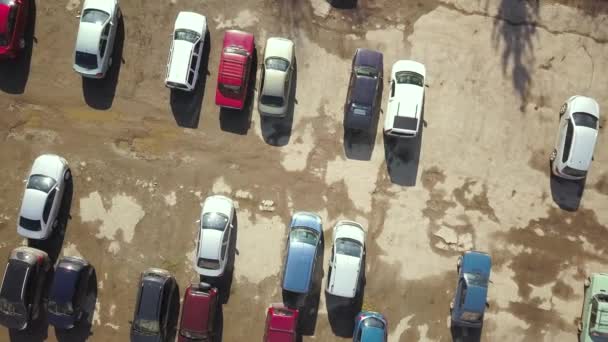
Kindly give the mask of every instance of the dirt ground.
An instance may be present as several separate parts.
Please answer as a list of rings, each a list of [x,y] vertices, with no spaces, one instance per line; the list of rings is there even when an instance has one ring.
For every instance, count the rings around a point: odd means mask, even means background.
[[[27,52],[20,61],[0,63],[0,107],[6,108],[0,118],[0,255],[7,256],[12,248],[28,242],[16,235],[16,220],[23,192],[23,181],[35,156],[51,151],[69,160],[75,180],[64,205],[66,232],[40,246],[53,256],[82,255],[97,268],[97,297],[90,327],[84,326],[71,333],[58,333],[41,318],[27,333],[0,331],[0,341],[127,341],[140,272],[151,265],[173,271],[182,291],[196,277],[192,267],[200,202],[209,194],[227,194],[237,201],[238,231],[232,277],[222,284],[225,297],[218,341],[261,341],[267,304],[281,301],[280,281],[287,227],[291,213],[301,210],[315,211],[324,219],[325,251],[319,259],[326,275],[332,227],[340,219],[357,220],[367,227],[366,283],[361,307],[385,313],[389,321],[389,341],[424,341],[479,340],[481,336],[449,330],[449,304],[456,286],[455,262],[461,251],[471,249],[487,251],[494,258],[488,304],[481,341],[575,341],[585,275],[607,270],[608,188],[607,130],[601,129],[594,162],[585,184],[558,181],[549,176],[548,159],[556,133],[559,107],[572,94],[593,96],[607,109],[608,6],[602,1],[444,0],[359,0],[356,9],[331,7],[325,0],[171,1],[122,0],[124,21],[120,23],[113,68],[104,82],[83,81],[71,68],[80,0],[37,1]],[[415,59],[426,64],[428,74],[422,138],[397,145],[386,144],[380,131],[371,141],[343,142],[342,113],[352,55],[358,46],[382,50],[386,76],[397,59]],[[222,32],[230,27],[254,32],[260,57],[266,38],[277,35],[291,38],[296,42],[297,86],[293,89],[295,101],[286,120],[261,121],[255,104],[257,88],[243,113],[221,112],[213,103]],[[201,81],[193,97],[173,94],[162,85],[173,22],[179,10],[192,10],[207,15],[210,33]],[[318,293],[303,315],[303,341],[347,341],[352,333],[352,316],[334,310],[324,297],[325,278],[316,285]],[[386,109],[386,91],[381,106]]]

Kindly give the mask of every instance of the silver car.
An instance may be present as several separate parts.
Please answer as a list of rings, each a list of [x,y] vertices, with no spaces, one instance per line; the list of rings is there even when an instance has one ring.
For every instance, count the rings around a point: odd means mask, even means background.
[[[63,158],[59,156],[51,154],[44,154],[35,159],[27,180],[25,191],[19,215],[17,230],[18,234],[29,239],[47,239],[51,234],[54,229],[58,227],[58,215],[65,189],[66,183],[71,177],[71,173],[67,161]]]

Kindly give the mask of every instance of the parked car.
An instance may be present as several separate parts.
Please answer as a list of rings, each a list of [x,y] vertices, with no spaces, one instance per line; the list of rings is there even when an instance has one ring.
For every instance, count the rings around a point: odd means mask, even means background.
[[[119,8],[118,0],[85,0],[81,14],[79,27],[76,42],[73,69],[83,77],[100,79],[105,77],[106,72],[112,64],[112,56],[118,24],[122,14]]]
[[[27,328],[30,322],[38,319],[42,306],[42,298],[43,290],[46,278],[51,266],[51,262],[47,254],[43,251],[28,247],[17,247],[10,254],[7,266],[2,280],[2,284],[0,290],[0,324],[11,329],[23,330]]]
[[[165,342],[170,340],[169,332],[170,308],[177,303],[173,303],[173,295],[176,290],[176,282],[173,276],[166,270],[155,268],[149,268],[141,274],[134,315],[131,327],[130,338],[132,342],[157,341],[161,341]]]
[[[315,267],[321,243],[323,229],[321,218],[316,214],[305,212],[297,212],[292,217],[289,229],[286,258],[283,274],[282,289],[290,295],[295,296],[295,306],[299,307],[304,305],[307,296],[313,284]]]
[[[218,292],[217,288],[212,288],[208,283],[196,283],[190,285],[186,290],[184,296],[179,332],[178,342],[191,342],[198,341],[202,342],[211,341],[215,335],[214,326],[215,318],[220,306]]]
[[[339,221],[336,225],[333,231],[333,243],[329,265],[329,269],[326,292],[334,296],[349,298],[353,298],[358,294],[363,281],[363,271],[365,266],[363,263],[365,251],[365,232],[362,226],[356,222],[348,221]]]
[[[59,156],[50,154],[45,154],[36,158],[31,169],[27,180],[19,216],[17,230],[18,234],[26,238],[33,239],[47,239],[59,225],[58,216],[62,201],[67,181],[71,178],[71,173],[67,161],[63,158]]]
[[[585,178],[591,163],[598,135],[600,110],[599,105],[594,99],[582,96],[572,96],[563,105],[560,110],[560,123],[556,142],[550,158],[551,162],[551,167],[553,174],[560,177],[573,180]]]
[[[204,44],[207,31],[207,21],[205,16],[192,12],[185,12],[183,11],[178,13],[174,26],[173,38],[167,65],[167,72],[165,82],[166,87],[188,91],[193,91],[196,85],[200,71],[200,67]]]
[[[467,251],[459,258],[457,266],[458,274],[457,288],[454,299],[450,304],[451,318],[452,326],[458,326],[472,328],[478,328],[482,327],[484,314],[487,303],[487,295],[488,285],[491,269],[491,259],[489,255],[485,253],[476,251]]]
[[[361,311],[357,316],[355,320],[355,326],[353,334],[353,342],[387,342],[387,334],[388,328],[387,321],[383,315],[377,312],[365,311]]]
[[[253,34],[235,30],[230,30],[225,32],[220,60],[215,101],[217,105],[221,107],[242,110],[246,101],[249,88],[249,83],[253,56],[255,47]]]
[[[17,57],[19,51],[23,50],[26,46],[25,33],[28,22],[30,7],[30,0],[0,0],[0,57],[13,58]]]
[[[85,318],[88,295],[90,279],[93,273],[93,269],[88,262],[83,259],[76,257],[64,257],[59,261],[55,270],[47,307],[49,323],[58,329],[71,329],[80,321]]]
[[[267,40],[264,54],[263,75],[261,89],[261,93],[259,97],[258,109],[261,115],[281,117],[286,116],[289,103],[289,99],[293,74],[295,57],[294,44],[291,40],[283,38],[272,37]]]
[[[225,272],[228,261],[229,253],[231,246],[231,236],[233,228],[232,220],[235,214],[234,202],[225,196],[215,195],[206,198],[201,213],[199,230],[197,251],[194,262],[194,266],[199,275],[210,277],[221,277]]]
[[[345,132],[369,132],[372,127],[377,107],[377,101],[380,90],[383,77],[383,55],[379,52],[367,49],[360,48],[356,50],[352,63],[351,73],[346,100],[344,107],[344,126]]]
[[[424,65],[418,62],[409,60],[400,60],[393,65],[391,73],[389,100],[385,117],[384,128],[384,134],[389,137],[404,138],[412,138],[418,135],[424,103],[426,69]]]
[[[608,340],[608,274],[600,273],[594,273],[585,282],[585,290],[582,315],[579,325],[579,342],[594,342]]]
[[[289,308],[281,303],[279,304],[273,304],[268,308],[265,326],[264,342],[296,342],[297,334],[297,328],[299,312],[298,309]]]

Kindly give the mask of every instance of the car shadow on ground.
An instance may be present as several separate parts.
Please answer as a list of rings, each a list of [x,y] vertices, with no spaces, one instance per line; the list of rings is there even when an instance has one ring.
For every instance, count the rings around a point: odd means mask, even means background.
[[[172,295],[171,301],[171,305],[169,308],[169,318],[167,324],[167,341],[175,341],[177,334],[178,324],[178,320],[180,312],[180,290],[178,282],[176,280],[175,285],[175,289]]]
[[[364,255],[362,274],[359,286],[359,290],[355,297],[351,299],[334,296],[326,292],[326,307],[328,315],[328,319],[333,333],[337,336],[345,338],[352,338],[354,329],[355,318],[362,308],[365,289],[366,276],[365,275],[365,257]]]
[[[229,255],[227,261],[226,270],[222,276],[218,278],[214,278],[202,276],[199,277],[199,281],[208,283],[219,290],[219,300],[221,304],[227,304],[229,300],[231,291],[234,274],[235,257],[238,253],[236,246],[238,231],[238,217],[235,211],[233,222],[233,230],[230,239],[230,247],[228,251]]]
[[[216,314],[213,329],[214,334],[212,338],[212,342],[222,342],[223,336],[223,306],[219,304]]]
[[[483,327],[475,329],[473,328],[455,327],[451,327],[450,329],[452,337],[453,342],[477,342],[481,341],[482,331]]]
[[[123,50],[125,35],[125,25],[122,15],[119,20],[112,55],[112,64],[108,69],[103,79],[93,79],[82,77],[82,87],[84,99],[88,106],[100,110],[106,110],[112,107],[121,67],[123,63]]]
[[[579,207],[584,191],[586,182],[586,178],[581,180],[570,180],[555,176],[550,170],[550,185],[552,200],[562,209],[568,211],[576,211]]]
[[[305,298],[304,305],[299,307],[298,334],[306,336],[313,336],[315,333],[315,329],[318,316],[318,309],[320,300],[320,296],[322,288],[322,281],[324,274],[323,268],[324,258],[324,245],[323,236],[322,236],[314,271],[312,286],[309,293]],[[284,296],[284,303],[286,303]]]
[[[208,65],[210,50],[210,35],[208,31],[206,34],[200,63],[198,79],[195,88],[192,92],[188,92],[176,89],[170,89],[170,104],[172,113],[177,125],[184,128],[190,128],[194,129],[198,127],[207,79],[209,74]]]
[[[28,239],[28,246],[41,250],[46,252],[51,260],[52,264],[56,263],[62,248],[63,243],[66,232],[69,219],[71,219],[70,213],[71,209],[73,194],[73,177],[69,177],[71,178],[65,182],[65,188],[60,208],[58,214],[58,225],[49,238],[45,240]]]
[[[289,104],[285,117],[279,118],[260,115],[260,125],[263,138],[266,143],[273,146],[284,146],[288,144],[291,136],[292,130],[295,107],[297,100],[296,96],[297,92],[297,60],[294,60],[293,76],[289,97]],[[261,93],[263,83],[261,83],[260,88]]]
[[[88,338],[93,335],[92,329],[93,319],[95,311],[95,305],[97,300],[98,290],[97,275],[94,267],[88,282],[87,291],[87,296],[83,305],[84,314],[80,321],[73,328],[68,330],[60,329],[55,329],[55,335],[58,342],[82,342],[87,341]]]
[[[426,122],[424,119],[425,105],[423,101],[423,108],[421,114],[421,122],[419,127],[419,131],[417,136],[413,138],[391,138],[383,134],[384,144],[385,160],[389,176],[392,183],[402,186],[415,186],[417,178],[424,128],[426,127]]]
[[[371,159],[376,140],[377,132],[381,109],[381,102],[383,90],[383,80],[379,80],[379,89],[376,100],[377,105],[373,114],[371,125],[368,132],[363,132],[351,133],[344,129],[343,136],[343,147],[347,158],[356,160],[367,161]]]
[[[29,0],[30,4],[27,23],[24,33],[25,47],[22,51],[18,51],[18,55],[15,59],[11,60],[0,61],[0,85],[0,89],[6,93],[15,94],[20,94],[24,93],[29,77],[33,47],[36,42],[35,34],[36,18],[36,0]]]
[[[332,7],[339,9],[356,9],[358,0],[328,0],[328,1]]]
[[[256,79],[258,65],[257,64],[257,49],[254,49],[251,63],[251,67],[249,79],[248,89],[245,102],[242,110],[224,108],[220,108],[219,120],[221,130],[232,133],[242,135],[246,135],[251,125]]]

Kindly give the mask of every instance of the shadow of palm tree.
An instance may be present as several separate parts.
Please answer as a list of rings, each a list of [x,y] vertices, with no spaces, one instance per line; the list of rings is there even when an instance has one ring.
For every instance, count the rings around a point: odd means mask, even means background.
[[[536,23],[539,13],[539,0],[501,0],[494,23],[492,37],[494,44],[494,48],[498,49],[503,45],[502,58],[502,67],[503,75],[506,75],[510,66],[513,86],[518,93],[521,100],[520,111],[524,112],[528,97],[529,91],[532,81],[529,69],[534,63],[534,55],[533,50],[534,46],[532,38],[536,33]]]

